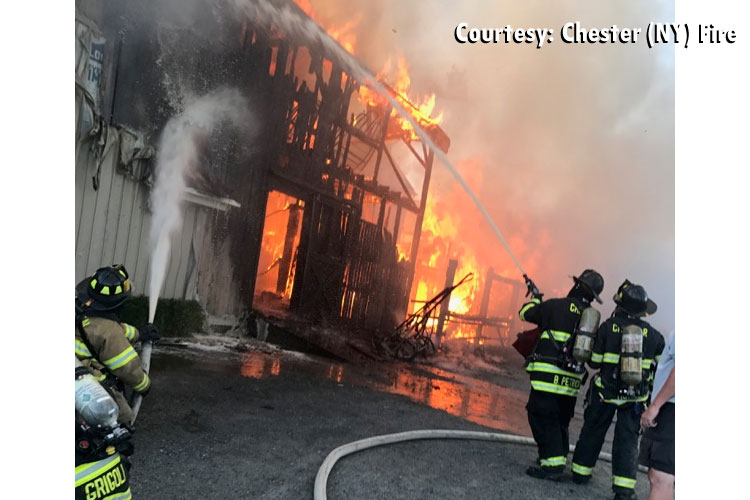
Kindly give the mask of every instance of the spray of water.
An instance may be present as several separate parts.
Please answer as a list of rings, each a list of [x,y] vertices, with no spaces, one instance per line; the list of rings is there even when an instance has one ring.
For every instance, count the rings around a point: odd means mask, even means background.
[[[240,11],[252,19],[257,18],[273,23],[288,35],[304,41],[312,46],[324,46],[333,59],[358,81],[366,85],[387,99],[391,105],[402,117],[408,121],[422,141],[457,180],[481,213],[510,256],[522,275],[526,273],[501,232],[477,197],[449,159],[434,143],[430,137],[414,119],[377,79],[352,56],[325,33],[312,19],[303,17],[288,5],[278,7],[265,0],[252,1],[248,0],[233,0],[235,7]]]
[[[153,214],[150,229],[150,244],[151,248],[149,294],[149,322],[153,322],[158,298],[167,272],[172,237],[182,224],[182,216],[181,203],[185,193],[187,176],[198,167],[200,152],[195,138],[209,134],[219,122],[228,121],[239,128],[249,122],[249,109],[245,98],[236,89],[220,89],[196,99],[188,99],[183,112],[171,118],[166,125],[159,141],[155,183],[150,199]]]

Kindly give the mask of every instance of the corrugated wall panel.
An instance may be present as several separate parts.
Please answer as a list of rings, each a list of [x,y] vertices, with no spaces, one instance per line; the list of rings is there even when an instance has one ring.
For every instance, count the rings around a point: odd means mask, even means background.
[[[115,171],[117,159],[110,166],[113,172],[106,214],[106,222],[104,227],[104,231],[101,262],[106,265],[121,263],[115,260],[116,247],[120,215],[122,208],[122,200],[124,184],[129,181],[122,175],[118,175]]]
[[[129,225],[127,229],[127,247],[125,261],[125,265],[134,278],[137,267],[140,242],[141,227],[143,223],[143,217],[145,201],[145,188],[142,184],[133,182],[133,186],[131,214],[129,218]],[[142,294],[145,290],[143,283],[134,283],[134,293],[138,294]]]
[[[77,190],[76,196],[80,196],[80,207],[78,225],[78,230],[76,240],[76,256],[75,260],[76,272],[76,278],[79,281],[89,273],[87,265],[91,243],[92,229],[95,212],[96,197],[96,193],[93,189],[91,181],[92,172],[95,171],[95,162],[87,147],[83,146],[79,152],[79,161],[76,166],[76,172],[77,178],[80,174],[80,179],[76,179],[77,189],[80,185],[80,194]]]
[[[131,221],[136,195],[136,183],[123,178],[123,188],[121,202],[119,209],[117,228],[117,236],[115,242],[114,263],[124,263],[127,269],[127,254],[129,242],[128,239],[130,229]]]
[[[95,174],[97,165],[94,156],[85,144],[76,149],[76,280],[80,280],[102,266],[123,263],[131,274],[134,295],[147,294],[150,262],[148,187],[116,171],[119,160],[119,147],[111,147],[101,164],[100,187],[94,191],[91,179]],[[184,220],[182,226],[173,237],[169,263],[161,298],[193,298],[197,295],[212,314],[238,314],[240,301],[236,295],[228,254],[229,240],[213,245],[216,211],[187,202],[184,207]]]
[[[93,186],[87,183],[87,189],[91,189],[96,199],[93,209],[94,213],[91,229],[92,236],[87,259],[86,268],[88,272],[92,272],[100,265],[107,265],[102,258],[105,228],[106,227],[113,172],[113,161],[118,157],[118,149],[112,146],[106,153],[103,159],[100,175],[100,184],[98,190],[93,191]],[[95,167],[92,176],[96,172]]]

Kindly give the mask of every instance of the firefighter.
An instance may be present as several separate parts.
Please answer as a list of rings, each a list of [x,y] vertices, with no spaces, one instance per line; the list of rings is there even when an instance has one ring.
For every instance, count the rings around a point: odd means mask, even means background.
[[[126,458],[132,454],[131,434],[129,429],[117,422],[119,412],[117,403],[76,357],[76,378],[75,399],[76,403],[75,488],[75,500],[129,500],[131,496],[128,473],[130,464]]]
[[[97,269],[95,273],[78,284],[76,288],[76,320],[75,351],[76,357],[87,370],[107,391],[117,403],[119,432],[110,433],[87,421],[76,411],[76,427],[75,480],[76,500],[129,500],[131,496],[129,485],[129,474],[130,464],[127,458],[134,452],[130,439],[133,412],[124,395],[126,387],[138,394],[145,396],[151,388],[150,377],[141,369],[141,360],[133,346],[138,341],[152,341],[159,339],[158,330],[150,323],[140,330],[119,320],[118,312],[130,294],[131,285],[126,269],[120,265]]]
[[[540,336],[531,355],[526,359],[526,370],[530,376],[532,386],[528,402],[526,406],[529,424],[538,447],[538,457],[537,464],[526,469],[526,473],[532,477],[553,480],[562,480],[569,447],[569,435],[568,430],[585,368],[573,369],[567,355],[569,343],[577,326],[583,310],[595,300],[601,303],[599,296],[603,289],[603,277],[597,272],[588,268],[578,277],[573,277],[574,285],[566,297],[542,301],[542,295],[530,279],[526,278],[531,300],[522,307],[519,313],[520,319],[539,325]]]
[[[159,338],[158,332],[154,325],[148,324],[140,331],[133,326],[120,321],[118,314],[124,302],[130,295],[130,282],[127,271],[120,265],[98,269],[92,276],[85,279],[77,286],[75,350],[76,356],[115,398],[119,407],[119,422],[130,424],[133,418],[133,413],[123,393],[126,387],[131,388],[134,392],[145,396],[149,391],[151,386],[150,377],[141,369],[141,360],[133,346],[138,341],[152,341]]]
[[[651,390],[656,366],[665,345],[662,335],[642,317],[646,314],[656,310],[655,304],[649,298],[644,288],[625,280],[613,298],[616,307],[611,317],[601,324],[598,330],[589,366],[600,371],[594,376],[590,385],[584,417],[584,424],[575,449],[572,466],[573,480],[582,485],[590,480],[607,431],[617,413],[612,450],[612,486],[616,500],[636,498],[635,491],[640,417]],[[633,355],[624,348],[623,337],[632,324],[642,329],[641,364],[637,384],[626,384],[621,358]]]

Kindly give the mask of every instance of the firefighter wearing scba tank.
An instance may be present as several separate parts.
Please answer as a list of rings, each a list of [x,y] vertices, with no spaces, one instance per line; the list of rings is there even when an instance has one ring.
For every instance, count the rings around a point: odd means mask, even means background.
[[[75,351],[76,357],[86,369],[106,390],[116,402],[118,407],[117,422],[127,429],[134,417],[133,412],[124,395],[124,391],[129,388],[137,394],[146,395],[151,387],[150,377],[141,369],[141,360],[133,346],[137,341],[152,341],[159,338],[156,328],[150,324],[140,330],[120,321],[118,314],[123,304],[130,294],[131,285],[128,274],[123,266],[99,268],[95,273],[76,286],[76,318]],[[99,439],[97,428],[82,420],[77,412],[76,422],[76,499],[97,500],[125,500],[130,498],[129,489],[122,491],[123,484],[127,485],[127,474],[129,467],[126,457],[133,449],[122,451],[113,446],[99,447],[98,451],[91,445]]]
[[[141,369],[141,360],[133,346],[138,341],[151,341],[159,338],[156,328],[151,323],[140,331],[133,326],[120,321],[118,313],[129,295],[131,286],[127,271],[121,265],[98,269],[93,275],[85,279],[77,286],[75,350],[76,356],[109,391],[118,403],[121,423],[131,424],[133,413],[123,394],[127,386],[137,393],[146,395],[151,387],[150,377]]]
[[[562,480],[569,447],[568,427],[574,412],[576,400],[585,370],[583,366],[572,358],[572,343],[583,311],[588,308],[593,300],[601,301],[599,297],[604,285],[603,278],[598,272],[588,269],[579,276],[573,278],[574,284],[566,297],[542,301],[542,295],[531,280],[526,277],[531,300],[522,307],[519,313],[520,319],[538,325],[541,333],[532,353],[526,360],[526,370],[530,376],[532,387],[527,405],[528,419],[538,450],[537,465],[528,467],[526,473],[533,477],[554,480]]]
[[[131,498],[128,473],[129,465],[127,458],[133,452],[130,429],[118,423],[119,410],[117,404],[111,396],[76,358],[75,405],[76,412],[75,495],[76,500],[93,500],[97,499],[126,500]]]
[[[602,323],[597,333],[593,351],[589,364],[592,368],[601,370],[593,377],[587,398],[589,402],[584,413],[584,424],[575,449],[572,466],[573,480],[578,483],[587,483],[591,477],[608,429],[616,413],[617,414],[612,451],[612,486],[616,499],[635,499],[638,437],[643,404],[648,400],[657,363],[666,344],[661,334],[641,317],[656,311],[656,304],[649,299],[644,288],[627,280],[619,287],[614,297],[616,307],[611,317]]]

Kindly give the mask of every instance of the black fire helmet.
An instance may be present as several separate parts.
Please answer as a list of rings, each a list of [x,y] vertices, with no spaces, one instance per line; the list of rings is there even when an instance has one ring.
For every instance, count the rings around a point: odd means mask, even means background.
[[[122,264],[98,269],[93,275],[81,281],[76,287],[77,298],[84,308],[99,311],[108,311],[118,309],[130,295],[131,285],[127,271]]]
[[[577,277],[572,277],[575,283],[582,286],[587,291],[591,293],[596,301],[601,304],[603,300],[598,296],[603,291],[604,283],[603,277],[597,271],[590,269],[586,269]]]
[[[614,302],[620,307],[631,314],[640,316],[654,313],[657,308],[656,303],[649,299],[646,290],[640,285],[634,284],[626,279],[620,286],[613,298]]]

